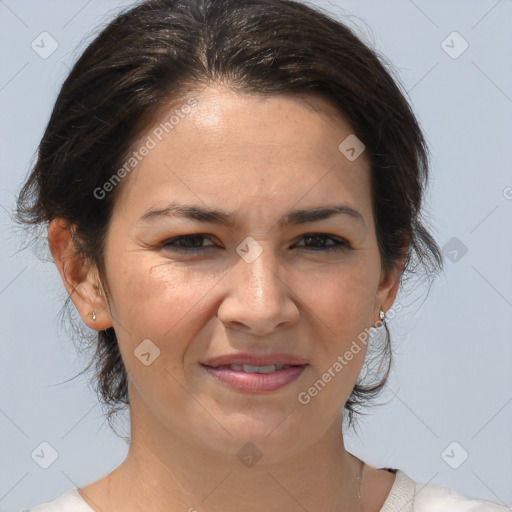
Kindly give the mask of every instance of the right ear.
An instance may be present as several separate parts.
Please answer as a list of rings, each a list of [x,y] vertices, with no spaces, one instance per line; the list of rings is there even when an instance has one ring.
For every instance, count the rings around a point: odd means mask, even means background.
[[[113,325],[112,320],[96,266],[84,261],[83,257],[76,248],[73,238],[73,229],[67,221],[61,218],[56,218],[49,223],[48,230],[48,241],[50,250],[65,287],[84,323],[93,330],[105,330]],[[93,321],[93,311],[97,317]]]

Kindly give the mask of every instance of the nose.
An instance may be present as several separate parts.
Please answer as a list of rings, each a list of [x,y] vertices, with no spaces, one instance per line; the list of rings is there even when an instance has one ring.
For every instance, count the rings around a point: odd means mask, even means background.
[[[270,249],[264,248],[262,252],[251,264],[240,258],[223,281],[226,287],[226,293],[218,309],[217,316],[227,328],[244,331],[259,336],[265,336],[281,328],[291,327],[298,321],[300,314],[296,301],[292,283],[285,281],[278,262]]]

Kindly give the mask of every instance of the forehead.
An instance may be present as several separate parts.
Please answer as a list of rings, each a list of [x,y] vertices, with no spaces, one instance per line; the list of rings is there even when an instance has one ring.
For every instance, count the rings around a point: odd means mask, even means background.
[[[276,200],[299,203],[302,199],[317,202],[335,202],[341,194],[355,202],[370,204],[370,169],[367,156],[364,152],[355,160],[348,159],[340,149],[340,144],[349,137],[354,137],[352,126],[326,100],[312,96],[265,96],[253,94],[240,94],[224,87],[212,87],[184,98],[162,113],[133,146],[135,151],[145,145],[151,147],[128,176],[119,200],[123,204],[139,210],[150,205],[160,204],[180,196],[209,204],[229,201],[232,207],[262,204],[276,204]]]

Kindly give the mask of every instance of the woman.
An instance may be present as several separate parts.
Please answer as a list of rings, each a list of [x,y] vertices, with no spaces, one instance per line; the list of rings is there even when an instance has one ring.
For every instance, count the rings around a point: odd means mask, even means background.
[[[121,404],[130,404],[131,440],[127,459],[108,475],[29,510],[40,511],[174,510],[203,511],[345,510],[370,512],[456,510],[507,510],[486,500],[470,500],[446,487],[421,485],[396,468],[373,468],[344,449],[342,418],[351,426],[360,408],[384,386],[389,369],[389,334],[385,318],[393,313],[397,291],[416,258],[428,272],[441,269],[442,259],[438,246],[419,219],[429,162],[421,130],[400,90],[374,54],[342,24],[302,4],[285,0],[147,1],[116,18],[87,48],[65,81],[42,140],[36,165],[18,200],[19,220],[31,224],[48,223],[48,244],[64,285],[85,325],[97,331],[98,392],[112,414]],[[375,381],[362,385],[370,335],[387,334],[380,356],[388,365]]]

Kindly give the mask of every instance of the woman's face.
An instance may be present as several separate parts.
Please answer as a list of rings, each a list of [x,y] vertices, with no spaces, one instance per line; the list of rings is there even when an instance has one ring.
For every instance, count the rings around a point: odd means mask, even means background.
[[[387,311],[393,302],[399,272],[384,278],[377,245],[371,199],[368,155],[339,146],[353,132],[349,124],[331,115],[335,111],[321,99],[308,98],[309,106],[287,97],[241,96],[219,86],[193,96],[198,103],[167,132],[154,125],[133,149],[152,146],[126,178],[114,209],[105,247],[106,276],[110,292],[111,316],[130,383],[131,415],[151,432],[164,431],[232,456],[249,441],[257,445],[270,462],[317,442],[334,423],[339,429],[340,413],[358,377],[367,350],[360,341],[349,362],[344,356],[361,334],[378,320],[379,307]],[[207,369],[221,363],[213,358],[236,355],[269,373],[240,372],[239,367]],[[331,379],[316,393],[307,392],[330,369]],[[312,210],[340,207],[339,213],[314,217]],[[274,364],[304,364],[281,370],[269,367]],[[249,357],[268,356],[260,361]],[[167,122],[172,112],[161,119]]]

